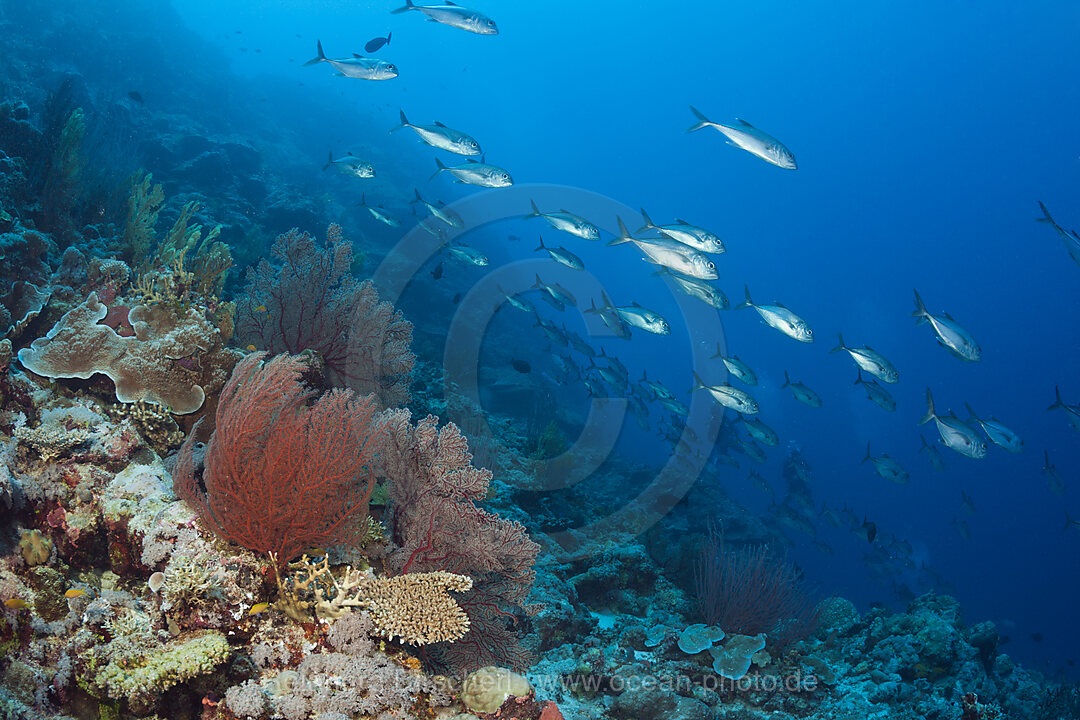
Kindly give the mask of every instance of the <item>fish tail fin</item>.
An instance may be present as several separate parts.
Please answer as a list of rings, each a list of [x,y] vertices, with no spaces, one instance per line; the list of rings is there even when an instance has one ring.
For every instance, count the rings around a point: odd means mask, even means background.
[[[534,200],[530,199],[530,203],[532,208],[532,212],[523,217],[525,219],[529,219],[542,216],[542,213],[538,208]]]
[[[916,305],[916,310],[912,312],[912,316],[918,318],[925,318],[929,316],[929,314],[917,290],[914,290],[914,297]]]
[[[1066,521],[1063,529],[1063,533],[1068,531],[1068,528],[1075,522],[1072,518],[1070,514],[1066,508],[1065,513]]]
[[[699,389],[706,387],[705,383],[695,370],[693,374],[695,384],[693,388],[691,388],[690,392],[693,392]]]
[[[855,382],[852,384],[856,385],[865,383],[864,379],[862,377],[861,372],[861,368],[857,368],[857,378]]]
[[[437,169],[428,180],[433,179],[442,172],[448,168],[442,163],[440,158],[435,158]]]
[[[685,131],[688,133],[693,132],[713,124],[706,116],[693,106],[690,106],[690,109],[697,119],[698,122]]]
[[[599,314],[600,312],[596,307],[595,300],[590,298],[590,303],[591,307],[585,310],[584,312],[592,314]]]
[[[390,132],[394,132],[403,128],[410,127],[410,125],[404,112],[402,109],[399,109],[399,114],[400,124],[391,129]]]
[[[392,32],[388,32],[385,45],[389,45],[390,44],[392,37]]]
[[[403,6],[398,8],[391,11],[391,14],[397,14],[405,12],[409,10],[415,9],[416,6],[413,4],[412,0],[405,0],[406,4]]]
[[[920,432],[921,446],[918,452],[922,452],[928,449],[929,446],[924,436]]]
[[[642,228],[637,231],[638,233],[642,232],[646,230],[652,229],[657,227],[652,221],[643,207],[640,211],[643,218],[645,224]]]
[[[979,418],[969,403],[965,402],[964,405],[972,419],[973,419],[977,422],[981,422]]]
[[[790,386],[791,385],[791,381],[788,373],[785,368],[784,374],[785,380],[786,381],[782,384],[781,388],[785,388]]]
[[[867,441],[866,454],[864,458],[860,462],[860,465],[872,459],[870,448],[870,441]]]
[[[749,289],[748,286],[744,286],[745,296],[745,301],[734,307],[733,309],[736,310],[748,307],[754,307],[754,306]]]
[[[324,171],[328,169],[333,164],[332,151],[328,151],[328,159],[327,163],[323,165],[322,170]]]
[[[544,283],[537,273],[535,275],[535,283],[533,288],[540,288],[544,287]]]
[[[362,193],[362,197],[360,202],[355,205],[357,207],[361,207],[366,206],[366,193]]]
[[[317,40],[317,56],[303,64],[304,66],[308,66],[322,62],[326,61],[326,57],[324,53],[323,49],[321,45],[321,40]]]
[[[547,249],[544,244],[544,242],[542,238],[542,236],[538,236],[540,244],[536,249],[535,247],[534,252]]]
[[[1037,222],[1041,222],[1049,224],[1053,226],[1057,227],[1057,224],[1042,201],[1039,201],[1039,205],[1044,215],[1043,217],[1037,218]]]
[[[633,241],[631,234],[622,220],[621,217],[617,216],[617,220],[619,229],[619,236],[615,238],[607,243],[608,246],[613,246]]]
[[[1055,392],[1056,398],[1054,403],[1047,408],[1049,410],[1060,408],[1065,408],[1066,406],[1064,402],[1060,393],[1059,387],[1055,384]]]
[[[1044,466],[1043,470],[1046,471],[1053,467],[1050,461],[1049,457],[1048,450],[1044,450]]]
[[[709,359],[723,358],[723,349],[718,342],[717,345],[717,352]]]
[[[612,303],[610,299],[606,294],[606,291],[602,290],[602,299],[604,303],[604,309],[609,309],[613,307]]]
[[[927,387],[926,394],[927,404],[928,408],[926,413],[923,418],[919,421],[919,425],[925,424],[931,420],[935,419],[936,415],[931,389]]]
[[[828,352],[833,353],[846,350],[847,349],[843,340],[842,333],[838,333],[839,340],[838,345]]]

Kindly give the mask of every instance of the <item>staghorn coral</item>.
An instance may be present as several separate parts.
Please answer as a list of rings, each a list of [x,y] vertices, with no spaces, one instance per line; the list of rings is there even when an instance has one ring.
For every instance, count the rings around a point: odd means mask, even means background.
[[[134,335],[126,338],[102,322],[110,311],[92,292],[85,301],[68,311],[46,335],[17,353],[21,364],[35,374],[50,378],[89,378],[97,373],[108,376],[114,383],[118,402],[148,401],[161,405],[174,414],[193,413],[202,406],[207,392],[213,392],[222,385],[238,354],[222,348],[219,331],[194,307],[181,314],[169,308],[152,308],[142,305],[132,308],[128,316]]]
[[[381,474],[391,479],[391,500],[389,523],[396,549],[388,555],[388,565],[396,574],[442,570],[474,578],[473,588],[463,594],[461,604],[471,619],[470,631],[459,641],[436,649],[437,660],[458,670],[470,670],[488,665],[501,664],[521,668],[529,665],[529,657],[510,628],[516,623],[518,614],[531,614],[537,609],[523,604],[536,575],[532,567],[540,547],[527,536],[524,526],[477,507],[476,503],[484,498],[492,476],[490,470],[473,468],[466,440],[452,423],[439,430],[435,416],[428,416],[413,426],[409,410],[385,411],[381,417],[387,432],[379,455]]]
[[[342,238],[340,226],[330,225],[325,244],[295,229],[276,238],[270,253],[279,265],[264,260],[249,270],[244,294],[237,300],[236,334],[240,345],[252,344],[271,353],[317,351],[325,362],[327,379],[336,385],[351,388],[363,394],[374,393],[383,407],[395,407],[408,403],[410,378],[416,357],[410,350],[412,326],[390,302],[381,301],[371,281],[360,282],[349,273],[353,255],[352,244]]]
[[[351,614],[353,608],[367,609],[373,634],[415,645],[426,645],[439,642],[453,642],[465,635],[469,627],[469,618],[448,592],[466,592],[472,588],[472,578],[445,572],[418,573],[393,577],[377,577],[347,567],[339,578],[331,570],[326,555],[318,561],[311,561],[305,554],[300,561],[289,565],[293,572],[278,581],[279,599],[275,606],[299,622],[310,621],[313,616],[336,620]]]

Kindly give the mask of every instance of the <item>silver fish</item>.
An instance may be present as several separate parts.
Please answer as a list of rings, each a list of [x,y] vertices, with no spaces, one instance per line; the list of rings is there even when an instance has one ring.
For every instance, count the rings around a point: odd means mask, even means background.
[[[872,456],[870,450],[870,443],[868,440],[866,454],[861,463],[871,462],[877,474],[882,477],[898,484],[904,484],[908,483],[910,478],[908,472],[895,460],[886,454],[876,457]]]
[[[976,508],[973,500],[962,488],[961,490],[962,506],[966,513],[970,515],[976,514]]]
[[[596,226],[585,219],[566,210],[561,210],[557,212],[540,212],[534,201],[530,200],[533,212],[523,217],[528,219],[543,217],[553,228],[587,240],[599,240],[599,230]]]
[[[755,462],[763,464],[768,460],[764,450],[751,440],[746,440],[736,435],[736,440],[742,452]]]
[[[807,322],[780,303],[769,305],[756,305],[752,300],[748,286],[745,286],[745,302],[735,307],[736,310],[748,307],[754,308],[766,324],[801,342],[808,343],[813,343],[813,333]]]
[[[601,309],[594,308],[585,312],[601,313],[608,310],[617,314],[622,321],[631,326],[639,328],[648,332],[660,335],[670,335],[670,325],[660,314],[641,306],[635,302],[628,306],[614,306],[602,290],[604,305]]]
[[[537,316],[535,326],[540,327],[550,341],[564,347],[568,347],[568,340],[561,328],[549,321]]]
[[[785,169],[797,170],[797,165],[794,155],[780,141],[768,134],[737,118],[738,126],[731,126],[711,121],[691,105],[691,110],[699,121],[686,132],[692,132],[707,127],[713,127],[727,137],[730,143],[772,164]]]
[[[458,245],[454,246],[448,245],[444,246],[453,258],[465,263],[477,266],[487,266],[489,263],[489,259],[479,251],[465,245]]]
[[[335,159],[331,151],[328,156],[328,161],[322,168],[324,171],[332,166],[344,174],[364,179],[374,178],[376,175],[374,166],[370,162],[364,161],[349,152],[345,156]]]
[[[1044,214],[1044,218],[1038,218],[1037,221],[1050,224],[1057,232],[1063,241],[1070,256],[1080,266],[1080,232],[1066,230],[1054,220],[1047,209],[1040,200],[1039,205]]]
[[[704,253],[717,254],[723,254],[726,250],[720,238],[713,233],[697,226],[691,225],[680,219],[674,224],[661,226],[655,225],[642,207],[641,212],[645,224],[637,233],[643,232],[647,230],[656,230],[673,240],[677,241]]]
[[[361,202],[356,206],[365,208],[376,220],[394,228],[400,227],[401,222],[387,213],[381,207],[373,207],[366,204],[366,194],[362,194]]]
[[[399,110],[401,124],[390,131],[393,132],[406,128],[413,130],[421,140],[431,146],[464,156],[470,156],[481,155],[482,151],[479,143],[466,133],[450,128],[437,121],[430,125],[417,125],[409,123],[403,110]]]
[[[623,321],[619,315],[610,308],[597,309],[595,305],[595,301],[591,301],[591,307],[587,312],[599,315],[603,323],[612,333],[616,337],[620,339],[627,340],[631,340],[631,331],[629,326]]]
[[[1080,432],[1080,405],[1070,405],[1065,403],[1062,398],[1059,388],[1055,385],[1056,400],[1047,410],[1059,409],[1063,409],[1067,414],[1069,421],[1076,430]]]
[[[896,383],[898,379],[898,372],[888,360],[868,346],[860,348],[852,348],[845,345],[842,334],[839,334],[839,345],[832,349],[830,353],[844,351],[848,352],[860,369],[864,370],[887,383]]]
[[[758,380],[754,371],[736,356],[725,357],[718,344],[718,352],[709,359],[721,359],[729,373],[746,384],[751,385],[758,385]]]
[[[811,407],[816,408],[822,407],[822,399],[817,393],[801,382],[793,382],[785,369],[785,381],[781,388],[790,387],[795,398],[801,402]]]
[[[703,254],[683,244],[666,238],[656,239],[634,239],[621,219],[617,217],[620,235],[606,244],[613,246],[629,242],[633,243],[646,255],[649,262],[662,266],[686,276],[703,280],[717,279],[718,275],[715,264]]]
[[[944,418],[936,415],[931,391],[928,387],[926,392],[928,408],[926,415],[919,421],[920,426],[934,419],[942,441],[946,446],[961,454],[971,458],[977,459],[985,457],[987,449],[985,443],[978,438],[976,431],[952,414]]]
[[[552,259],[561,264],[575,270],[584,270],[584,264],[580,257],[563,247],[553,248],[545,246],[542,237],[540,237],[540,246],[533,251],[545,250]]]
[[[1019,453],[1023,451],[1023,441],[1018,435],[995,418],[985,419],[979,418],[969,404],[964,404],[974,422],[981,426],[989,439],[997,445],[1013,453]]]
[[[656,399],[675,399],[674,393],[660,382],[656,381],[652,381],[647,378],[647,371],[643,371],[643,378],[638,382],[646,384]]]
[[[411,10],[417,10],[426,15],[433,21],[480,35],[498,35],[498,30],[496,24],[493,20],[478,12],[457,5],[452,2],[446,2],[442,5],[416,5],[410,0],[406,0],[406,5],[391,11],[393,15]]]
[[[599,354],[602,357],[608,362],[610,367],[620,375],[623,379],[628,379],[629,373],[627,369],[615,355],[607,355],[605,350],[602,348]]]
[[[584,340],[576,333],[569,332],[567,334],[572,347],[577,351],[590,358],[594,357],[596,354],[595,350]]]
[[[459,228],[464,228],[464,222],[459,214],[447,207],[440,201],[439,205],[435,205],[423,199],[418,190],[414,188],[415,199],[409,203],[419,203],[425,206],[433,216],[452,227]]]
[[[896,410],[896,402],[891,394],[874,380],[868,382],[862,378],[860,368],[857,379],[854,384],[862,384],[867,393],[867,397],[879,406],[887,411],[892,412]]]
[[[577,303],[576,298],[567,290],[557,283],[550,285],[546,283],[536,274],[534,288],[543,290],[547,293],[554,299],[564,304],[576,307]]]
[[[458,182],[491,188],[507,187],[513,185],[513,180],[508,171],[496,166],[470,160],[463,165],[451,166],[446,166],[440,159],[436,158],[437,170],[431,177],[432,179],[442,172],[447,171],[456,177]]]
[[[730,309],[730,304],[725,294],[719,289],[705,281],[683,275],[663,267],[655,274],[667,276],[673,281],[680,291],[689,296],[700,300],[710,306],[720,310]]]
[[[673,398],[661,398],[658,402],[667,410],[677,415],[684,416],[688,414],[689,410],[685,404]]]
[[[934,316],[928,312],[917,290],[914,293],[917,307],[912,316],[918,318],[916,325],[927,321],[931,326],[940,344],[956,357],[967,362],[979,361],[981,357],[981,349],[970,334],[956,323],[947,313],[941,316]]]
[[[739,419],[745,427],[747,431],[752,437],[766,445],[774,447],[778,445],[779,441],[779,437],[775,431],[758,418],[750,417],[743,417]]]
[[[395,65],[386,61],[353,54],[352,58],[336,59],[329,59],[325,55],[320,41],[317,41],[317,56],[303,65],[308,66],[322,62],[330,64],[341,76],[369,80],[387,80],[398,77],[398,70]]]
[[[1060,496],[1065,494],[1066,488],[1065,483],[1058,472],[1055,465],[1052,464],[1049,458],[1048,451],[1044,451],[1044,466],[1041,472],[1047,476],[1048,484],[1053,493]]]
[[[705,383],[695,371],[694,376],[695,384],[691,392],[701,389],[706,389],[717,403],[741,413],[751,415],[759,413],[759,407],[756,401],[748,394],[741,390],[730,385],[716,385],[710,386]]]
[[[517,297],[508,293],[497,284],[497,289],[505,298],[508,303],[513,307],[524,312],[536,314],[536,310],[534,306],[526,300]]]

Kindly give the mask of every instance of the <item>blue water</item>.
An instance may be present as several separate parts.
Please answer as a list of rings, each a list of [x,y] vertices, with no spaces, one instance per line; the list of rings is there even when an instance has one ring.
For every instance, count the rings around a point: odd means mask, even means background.
[[[728,348],[757,371],[761,385],[750,389],[782,441],[759,470],[779,489],[785,446],[795,442],[815,472],[814,498],[874,520],[880,531],[910,541],[916,562],[935,567],[964,605],[966,621],[996,620],[1012,641],[1002,649],[1040,668],[1065,669],[1080,641],[1076,617],[1080,532],[1062,532],[1066,509],[1079,518],[1080,438],[1060,411],[1046,412],[1058,383],[1067,402],[1080,403],[1076,358],[1080,347],[1080,272],[1051,228],[1034,222],[1041,199],[1066,227],[1080,227],[1080,83],[1075,50],[1080,4],[1059,1],[1031,6],[995,1],[951,8],[938,3],[686,3],[486,3],[476,6],[496,19],[502,34],[485,38],[426,21],[417,12],[391,16],[389,3],[173,0],[184,22],[208,42],[192,50],[200,72],[220,72],[222,96],[202,99],[240,137],[255,124],[281,132],[298,187],[320,199],[379,256],[401,236],[353,209],[357,184],[319,169],[328,151],[364,150],[380,170],[365,194],[406,220],[413,189],[450,203],[481,191],[436,177],[433,157],[458,161],[419,143],[410,131],[389,134],[403,108],[414,123],[444,122],[479,138],[489,161],[512,171],[516,185],[557,185],[568,199],[595,193],[631,210],[644,206],[660,224],[681,218],[719,233],[729,251],[717,258],[719,285],[736,304],[748,284],[757,302],[781,301],[811,323],[817,342],[804,346],[763,325],[752,310],[727,311],[690,325],[669,289],[629,247],[608,248],[560,233],[539,220],[495,222],[458,238],[491,256],[488,269],[452,267],[454,290],[466,291],[500,266],[532,258],[538,234],[581,255],[590,273],[620,305],[636,301],[665,315],[674,327],[668,338],[635,331],[632,341],[594,339],[625,362],[635,380],[646,370],[689,402],[691,355],[714,350],[696,344],[720,328]],[[1026,441],[1020,456],[992,447],[983,460],[969,460],[940,445],[947,470],[933,472],[920,448],[919,433],[936,440],[934,426],[917,427],[930,386],[940,409],[964,414],[964,401],[1014,428]],[[792,535],[792,556],[823,591],[847,596],[864,608],[872,601],[896,602],[863,566],[864,541],[818,524],[837,556],[822,555],[805,536]],[[798,171],[785,171],[728,145],[710,128],[688,135],[691,103],[719,123],[743,118],[780,139],[798,157]],[[896,413],[884,413],[852,385],[856,369],[846,354],[829,354],[839,331],[851,346],[870,344],[900,369]],[[333,77],[328,66],[302,67],[320,38],[329,57],[343,57],[389,30],[393,41],[376,54],[398,65],[400,78],[377,83]],[[933,313],[947,311],[978,339],[984,359],[970,365],[952,357],[911,316],[916,287]],[[708,473],[700,482],[717,483],[753,510],[766,514],[766,499],[747,479],[748,459],[741,469]],[[910,485],[891,485],[860,463],[869,439],[876,455],[887,451],[911,472]],[[618,452],[637,458],[665,458],[671,447],[627,422]],[[518,355],[541,367],[546,346],[540,332],[499,317]],[[803,407],[780,387],[785,369],[823,395],[823,409]],[[556,312],[529,294],[544,316],[583,334],[600,331],[594,317]],[[1046,449],[1069,487],[1063,498],[1052,494],[1040,471]],[[721,382],[724,375],[715,361],[693,365],[708,381]],[[588,400],[578,387],[561,396],[584,413]],[[959,504],[961,488],[973,498],[978,512],[968,518]],[[964,540],[950,521],[967,519],[972,539]],[[590,220],[613,231],[612,213]],[[572,271],[553,269],[543,279],[569,278]],[[582,283],[582,305],[599,294]]]
[[[270,96],[265,111],[291,131],[303,121],[314,158],[330,147],[370,146],[391,163],[382,203],[402,208],[414,183],[428,196],[452,200],[471,191],[442,177],[426,181],[435,153],[406,132],[384,136],[402,107],[415,123],[439,119],[480,139],[489,161],[510,169],[517,183],[552,183],[597,192],[668,223],[676,216],[717,231],[726,242],[718,283],[735,303],[747,283],[758,302],[782,301],[809,321],[818,338],[803,346],[764,326],[751,310],[721,313],[727,346],[758,371],[761,385],[751,389],[784,444],[796,442],[816,473],[815,496],[831,505],[847,504],[915,547],[917,556],[949,579],[970,620],[1005,620],[1013,654],[1059,668],[1080,641],[1074,614],[1080,535],[1062,532],[1065,506],[1080,516],[1075,486],[1059,499],[1039,473],[1045,448],[1068,483],[1080,472],[1080,443],[1061,412],[1047,412],[1056,382],[1070,401],[1080,401],[1075,362],[1080,340],[1076,302],[1080,273],[1051,229],[1033,222],[1041,199],[1067,227],[1080,224],[1080,90],[1074,53],[1080,6],[1070,3],[1042,4],[1038,10],[1000,1],[956,9],[926,2],[894,7],[864,3],[687,4],[674,11],[654,4],[605,2],[486,5],[502,31],[498,37],[478,37],[380,6],[342,2],[230,3],[176,2],[185,21],[224,51],[232,70]],[[677,311],[670,292],[628,248],[605,248],[556,232],[536,220],[460,238],[487,251],[495,264],[528,256],[538,233],[579,253],[610,294],[669,313]],[[994,414],[1024,437],[1026,450],[1018,457],[992,447],[984,460],[969,460],[943,447],[947,470],[936,474],[919,453],[919,432],[934,440],[933,425],[917,428],[929,385],[940,407]],[[793,555],[821,587],[865,604],[889,596],[860,565],[865,546],[847,531],[822,530],[839,555],[831,559],[796,537]],[[643,368],[681,394],[689,385],[690,339],[675,315],[673,336],[606,341],[637,377]],[[691,103],[721,123],[742,117],[781,139],[797,155],[799,170],[786,172],[723,143],[712,129],[688,135]],[[896,414],[883,413],[852,386],[855,368],[846,354],[829,355],[839,330],[851,345],[870,344],[900,370]],[[391,29],[394,40],[377,54],[398,64],[402,76],[391,82],[367,83],[332,77],[327,67],[301,68],[319,37],[330,56],[346,54]],[[984,352],[981,363],[961,364],[910,318],[914,286],[933,312],[947,311],[975,336]],[[912,483],[892,486],[859,463],[867,440],[908,467]],[[807,409],[780,388],[785,368],[825,397],[822,410]],[[746,468],[714,478],[751,507],[764,511],[764,500],[745,478]],[[305,117],[275,99],[319,95],[324,114]],[[763,474],[778,481],[783,447],[772,450]],[[966,519],[960,506],[961,488],[974,498],[978,514]],[[967,519],[973,536],[967,542],[949,522]],[[570,311],[567,326],[584,333],[585,324]],[[543,315],[561,321],[532,294]],[[510,246],[507,232],[524,238]]]

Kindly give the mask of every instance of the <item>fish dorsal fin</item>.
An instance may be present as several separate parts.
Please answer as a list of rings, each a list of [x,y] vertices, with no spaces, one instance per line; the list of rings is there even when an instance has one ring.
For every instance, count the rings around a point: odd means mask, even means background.
[[[479,164],[479,161],[476,160],[472,158],[467,158],[466,160],[468,163]]]
[[[785,305],[779,302],[774,302],[773,304],[777,307],[781,308],[786,310],[787,309]]]
[[[435,122],[434,120],[434,125],[435,125],[442,128],[448,127],[441,122],[436,120]]]
[[[352,53],[353,57],[358,58],[363,58],[366,57],[362,55],[357,53]]]
[[[752,128],[755,127],[751,125],[751,124],[740,118],[736,118],[736,121],[742,125]]]
[[[676,218],[676,222],[677,224],[686,225],[691,225],[688,222],[680,218]]]
[[[444,0],[445,4],[447,5],[456,6],[456,3],[455,3],[450,0]]]

